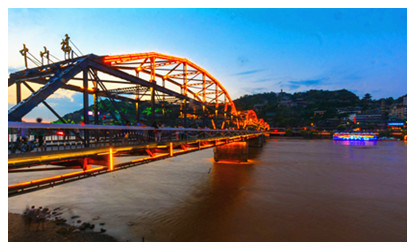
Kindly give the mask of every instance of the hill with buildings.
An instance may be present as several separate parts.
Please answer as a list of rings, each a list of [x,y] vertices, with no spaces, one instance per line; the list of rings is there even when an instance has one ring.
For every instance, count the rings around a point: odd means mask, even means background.
[[[346,89],[332,91],[324,90],[312,90],[291,94],[282,91],[278,93],[272,92],[258,94],[246,95],[234,100],[234,102],[238,110],[245,110],[252,109],[256,111],[258,117],[262,118],[273,127],[304,127],[311,126],[323,129],[342,129],[357,127],[369,129],[380,128],[385,128],[388,122],[401,122],[406,123],[406,95],[393,99],[392,97],[375,100],[368,94],[361,98]]]
[[[356,127],[360,127],[364,129],[386,128],[388,122],[393,122],[406,123],[406,95],[400,97],[396,99],[391,97],[374,100],[369,93],[362,98],[345,89],[332,91],[326,90],[312,90],[290,94],[282,91],[278,93],[272,92],[256,94],[246,95],[234,100],[234,102],[238,110],[255,110],[259,118],[263,118],[272,127],[286,128],[301,127],[313,127],[317,129],[348,129]],[[98,103],[98,110],[105,110],[105,112],[99,112],[97,118],[100,124],[118,124],[118,120],[135,121],[137,116],[134,105],[128,103],[120,102],[113,103],[109,100],[103,100]],[[163,122],[175,124],[180,111],[178,105],[167,105],[168,107],[163,110],[159,107],[155,109],[156,120],[160,120],[163,112],[165,117]],[[143,102],[140,106],[140,120],[148,124],[150,120],[150,102]],[[71,123],[80,123],[83,119],[83,109],[64,115],[65,121]],[[93,122],[92,112],[94,108],[92,104],[89,109],[91,122]]]

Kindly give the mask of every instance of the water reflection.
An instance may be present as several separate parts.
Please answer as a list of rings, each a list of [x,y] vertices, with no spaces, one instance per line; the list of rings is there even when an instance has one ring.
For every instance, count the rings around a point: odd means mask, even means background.
[[[252,185],[253,177],[255,170],[256,158],[260,156],[262,150],[255,148],[249,148],[249,158],[248,162],[240,163],[228,161],[224,162],[215,162],[211,157],[209,161],[211,165],[208,173],[208,177],[201,183],[195,185],[193,191],[175,208],[159,213],[155,213],[150,216],[139,217],[135,220],[139,222],[129,228],[131,235],[143,236],[146,240],[153,241],[240,241],[244,238],[235,233],[235,228],[245,228],[244,220],[235,220],[235,215],[249,198],[250,193],[249,190]]]
[[[318,140],[279,139],[268,141],[262,149],[249,148],[249,161],[245,164],[213,162],[213,151],[209,149],[140,166],[39,191],[7,199],[10,212],[20,212],[27,204],[44,205],[51,208],[59,206],[69,211],[66,217],[79,214],[84,222],[99,216],[99,222],[104,222],[108,233],[121,241],[153,241],[332,241],[406,241],[406,148],[404,142],[388,141],[370,142]],[[27,177],[33,173],[21,174]]]
[[[333,140],[334,145],[335,144],[342,145],[348,145],[355,146],[353,145],[362,146],[375,146],[377,143],[377,141],[372,141],[354,140]]]

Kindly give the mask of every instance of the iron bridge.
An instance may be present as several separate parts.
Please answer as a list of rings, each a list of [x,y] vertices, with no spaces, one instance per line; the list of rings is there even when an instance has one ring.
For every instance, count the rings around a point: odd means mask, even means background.
[[[153,52],[123,55],[101,56],[91,54],[14,72],[9,75],[8,86],[16,89],[16,104],[8,110],[8,173],[76,169],[80,170],[60,175],[13,184],[9,184],[9,196],[15,195],[133,166],[155,160],[162,159],[202,149],[239,141],[245,141],[262,136],[269,129],[269,125],[257,117],[254,111],[238,111],[229,94],[220,82],[204,69],[187,59]],[[81,112],[82,124],[70,124],[69,118],[58,114],[46,100],[58,91],[74,91],[84,95]],[[38,123],[22,122],[24,117],[42,103],[56,116],[58,123]],[[125,161],[119,160],[124,156],[137,156],[135,160]],[[26,88],[31,94],[23,98],[22,87]],[[143,110],[148,111],[143,118]],[[91,95],[93,102],[89,103]],[[163,127],[156,126],[164,123]]]

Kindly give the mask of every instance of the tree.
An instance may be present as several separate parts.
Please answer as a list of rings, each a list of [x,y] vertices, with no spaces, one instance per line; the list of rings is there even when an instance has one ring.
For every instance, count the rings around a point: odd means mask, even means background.
[[[372,97],[369,93],[366,93],[363,98],[362,100],[368,102],[370,102]]]
[[[372,96],[368,93],[366,93],[362,99],[361,102],[362,108],[363,110],[367,110],[370,106],[372,103],[372,99],[371,101]]]

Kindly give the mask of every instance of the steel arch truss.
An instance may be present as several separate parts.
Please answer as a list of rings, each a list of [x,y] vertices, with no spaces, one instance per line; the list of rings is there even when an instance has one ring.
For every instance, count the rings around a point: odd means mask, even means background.
[[[152,52],[150,53],[144,53],[123,55],[109,56],[104,57],[104,62],[120,70],[130,71],[138,75],[142,73],[148,75],[150,82],[156,81],[169,88],[175,89],[179,90],[181,94],[191,97],[207,106],[211,106],[217,109],[221,109],[225,112],[229,112],[234,116],[237,112],[234,104],[228,93],[221,83],[205,70],[187,59],[158,53]]]
[[[239,112],[239,116],[241,119],[241,123],[240,121],[238,125],[243,127],[244,128],[250,128],[260,130],[269,130],[270,126],[261,118],[262,119],[258,119],[258,118],[255,111],[253,110],[249,110],[247,111],[243,111]]]
[[[17,104],[8,110],[9,121],[19,121],[34,108],[41,103],[45,104],[61,121],[66,122],[46,102],[47,98],[59,89],[64,89],[83,93],[83,113],[85,123],[89,123],[88,116],[88,95],[94,95],[94,118],[98,117],[96,104],[99,98],[106,98],[116,107],[121,101],[135,104],[136,108],[143,102],[148,103],[151,107],[152,120],[154,121],[155,107],[163,107],[170,105],[180,106],[180,117],[184,118],[185,127],[188,116],[194,119],[212,120],[213,127],[235,127],[241,125],[245,127],[249,126],[256,129],[264,129],[267,124],[253,116],[252,112],[238,112],[229,94],[219,81],[202,68],[187,59],[152,52],[146,53],[111,56],[97,56],[93,54],[35,68],[25,70],[10,74],[8,82],[9,86],[16,85]],[[22,83],[33,93],[25,99],[21,99],[21,87]],[[32,89],[31,83],[43,85],[36,91]],[[120,111],[122,125],[126,123],[127,119]],[[138,110],[136,119],[139,120]]]

